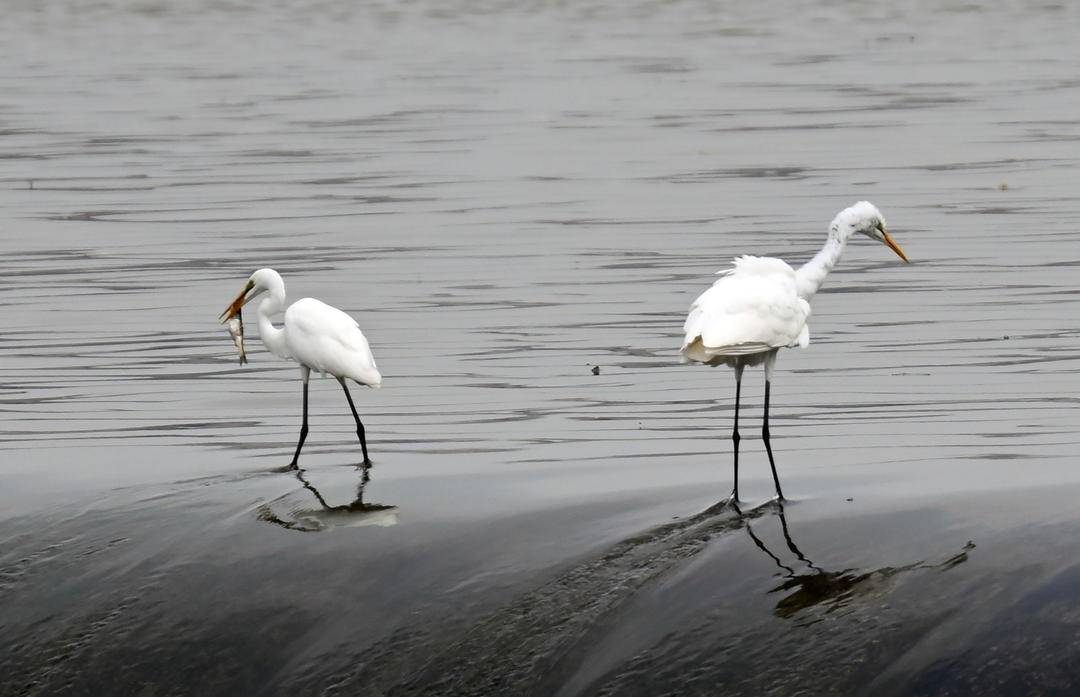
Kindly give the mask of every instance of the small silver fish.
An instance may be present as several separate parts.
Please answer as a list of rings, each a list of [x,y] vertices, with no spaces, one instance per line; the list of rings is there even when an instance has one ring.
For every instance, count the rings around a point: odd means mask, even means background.
[[[239,353],[239,359],[240,365],[244,365],[247,361],[244,345],[244,336],[242,316],[238,312],[236,316],[227,321],[227,325],[230,335]]]

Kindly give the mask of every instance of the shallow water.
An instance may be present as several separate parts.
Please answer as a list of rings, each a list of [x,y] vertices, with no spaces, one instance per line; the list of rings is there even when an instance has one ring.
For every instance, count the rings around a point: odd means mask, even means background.
[[[1075,8],[1049,4],[815,3],[796,11],[775,1],[719,8],[709,3],[340,3],[103,2],[11,3],[0,26],[0,240],[0,297],[5,327],[0,339],[0,694],[750,694],[1075,694],[1080,484],[1077,453],[1080,227]],[[790,504],[777,509],[758,433],[761,371],[744,380],[742,517],[715,505],[730,489],[731,372],[678,364],[681,321],[690,302],[738,252],[808,259],[835,211],[862,197],[878,203],[913,263],[905,267],[886,248],[855,241],[815,302],[809,349],[781,353],[771,415],[774,449]],[[282,472],[296,439],[301,391],[296,368],[269,355],[252,334],[242,369],[217,315],[259,265],[281,270],[291,297],[315,296],[351,312],[365,329],[385,378],[383,390],[354,390],[376,466],[364,473],[348,409],[334,381],[315,380],[303,474]]]

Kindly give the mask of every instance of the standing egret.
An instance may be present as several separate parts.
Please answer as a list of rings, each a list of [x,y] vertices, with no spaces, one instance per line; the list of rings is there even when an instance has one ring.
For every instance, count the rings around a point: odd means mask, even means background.
[[[861,201],[837,214],[830,226],[827,242],[813,258],[796,271],[781,259],[743,255],[734,260],[734,268],[720,272],[721,278],[693,302],[684,325],[684,339],[681,350],[684,360],[703,363],[711,366],[726,365],[734,369],[736,381],[734,425],[732,439],[734,446],[734,482],[731,501],[738,502],[738,469],[739,447],[738,416],[742,374],[745,367],[764,363],[765,375],[764,411],[762,435],[771,468],[778,500],[783,498],[770,444],[768,418],[771,381],[778,350],[783,347],[806,347],[810,341],[807,320],[810,313],[809,302],[839,259],[849,238],[857,232],[885,244],[907,263],[904,252],[888,233],[881,212],[869,202]]]
[[[272,316],[283,309],[285,302],[285,286],[281,277],[274,269],[262,268],[253,273],[242,290],[220,317],[226,322],[239,314],[244,305],[264,293],[270,293],[258,306],[258,325],[261,340],[268,350],[278,357],[297,361],[300,365],[303,388],[303,420],[291,467],[296,468],[301,450],[308,432],[308,383],[311,370],[334,375],[342,387],[355,420],[365,465],[370,466],[364,430],[346,383],[346,378],[370,387],[379,388],[381,377],[367,341],[355,320],[347,314],[316,299],[304,297],[285,309],[283,329],[273,327]]]

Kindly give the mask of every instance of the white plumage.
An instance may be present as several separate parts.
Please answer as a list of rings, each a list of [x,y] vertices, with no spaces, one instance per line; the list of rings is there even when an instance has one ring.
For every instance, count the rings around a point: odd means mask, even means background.
[[[784,347],[806,347],[809,343],[809,302],[840,257],[849,238],[857,232],[887,245],[906,262],[906,255],[887,232],[881,212],[869,202],[861,201],[839,213],[830,224],[828,240],[814,258],[796,271],[781,259],[743,255],[735,259],[733,268],[719,273],[722,277],[694,301],[684,324],[684,336],[681,351],[684,360],[712,365],[728,365],[734,369],[737,383],[733,434],[734,452],[734,482],[732,501],[738,501],[738,413],[742,374],[745,367],[764,363],[766,379],[762,436],[767,451],[778,498],[783,498],[769,440],[768,417],[770,388],[777,352]]]
[[[783,347],[806,346],[810,340],[806,322],[810,312],[809,302],[798,296],[795,271],[781,259],[745,255],[734,259],[734,268],[720,272],[721,277],[694,301],[684,325],[684,339],[681,351],[686,359],[703,363],[732,365],[737,362],[755,364],[751,356],[763,357],[768,351]]]
[[[308,383],[311,370],[335,376],[343,388],[356,423],[365,465],[370,465],[364,429],[346,384],[347,378],[366,386],[378,388],[382,380],[366,338],[353,318],[340,310],[313,298],[305,298],[295,302],[285,310],[283,328],[274,327],[272,319],[285,305],[285,286],[281,277],[274,269],[263,268],[252,274],[244,288],[221,316],[226,322],[239,313],[243,306],[260,295],[269,294],[260,302],[257,312],[260,337],[267,349],[276,356],[300,363],[303,386],[303,421],[297,446],[291,466],[295,467],[307,433]]]
[[[368,343],[357,322],[347,314],[314,298],[302,298],[289,306],[284,315],[285,342],[290,356],[298,362],[317,372],[351,379],[361,384],[378,388],[381,384],[381,378]]]

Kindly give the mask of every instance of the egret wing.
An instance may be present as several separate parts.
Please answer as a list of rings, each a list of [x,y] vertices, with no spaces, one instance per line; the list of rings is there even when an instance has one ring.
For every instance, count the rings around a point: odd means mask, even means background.
[[[693,302],[684,327],[683,354],[694,360],[758,353],[785,346],[804,345],[809,340],[805,322],[809,314],[809,305],[797,295],[794,271],[783,260],[757,257],[739,257],[734,266]]]
[[[316,299],[306,298],[293,303],[285,313],[285,325],[289,349],[297,360],[314,370],[352,379],[365,385],[378,386],[382,381],[368,343],[355,320],[347,314]]]

